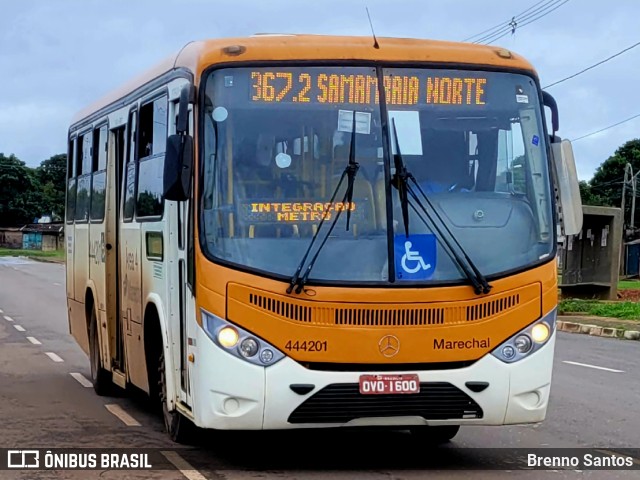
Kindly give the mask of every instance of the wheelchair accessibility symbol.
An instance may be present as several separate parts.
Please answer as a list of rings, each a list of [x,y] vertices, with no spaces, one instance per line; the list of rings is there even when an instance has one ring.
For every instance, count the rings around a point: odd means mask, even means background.
[[[424,234],[420,235],[411,235],[407,237],[401,234],[394,239],[394,245],[396,265],[396,275],[398,279],[405,280],[413,280],[426,279],[430,277],[435,269],[436,257],[436,246],[435,237],[430,234]]]
[[[427,270],[431,268],[431,264],[426,264],[424,260],[417,251],[411,251],[412,243],[413,242],[407,241],[405,243],[405,253],[401,260],[402,269],[406,272],[410,274],[417,273],[420,269]],[[415,267],[408,267],[408,262],[415,262]]]

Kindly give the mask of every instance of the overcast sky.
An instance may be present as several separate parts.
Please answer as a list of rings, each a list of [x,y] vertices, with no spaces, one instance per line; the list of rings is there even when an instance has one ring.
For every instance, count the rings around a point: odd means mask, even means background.
[[[368,4],[377,36],[413,37],[459,41],[508,20],[540,2],[532,0],[323,0],[314,2],[297,0],[0,0],[0,134],[0,152],[17,156],[33,167],[52,155],[64,152],[69,121],[75,112],[182,47],[187,41],[215,37],[241,36],[262,32],[368,35],[370,31],[365,10]],[[496,42],[524,56],[537,68],[543,86],[574,73],[639,41],[640,0],[571,0],[554,11]],[[640,113],[640,51],[638,47],[597,68],[549,89],[560,105],[561,137],[573,139]],[[597,166],[627,140],[640,137],[639,119],[576,142],[574,148],[580,179],[589,179]]]

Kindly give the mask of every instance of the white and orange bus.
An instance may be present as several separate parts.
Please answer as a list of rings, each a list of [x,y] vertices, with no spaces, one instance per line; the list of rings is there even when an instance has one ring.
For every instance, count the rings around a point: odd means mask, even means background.
[[[160,65],[76,115],[69,130],[68,177],[66,220],[68,314],[71,333],[89,356],[95,391],[105,395],[113,385],[135,385],[163,406],[166,427],[173,440],[184,441],[191,426],[215,429],[272,429],[357,426],[402,427],[436,442],[454,437],[460,425],[499,425],[538,422],[545,418],[551,385],[557,301],[556,224],[568,235],[580,232],[582,218],[571,144],[556,137],[558,110],[552,97],[541,90],[535,69],[518,55],[498,47],[406,39],[288,35],[259,35],[190,43]]]

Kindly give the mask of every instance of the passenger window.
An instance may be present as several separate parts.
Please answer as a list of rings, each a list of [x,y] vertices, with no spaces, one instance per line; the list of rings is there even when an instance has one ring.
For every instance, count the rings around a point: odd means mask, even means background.
[[[74,146],[75,138],[69,141],[68,149],[67,168],[67,186],[66,209],[66,219],[67,223],[73,223],[75,216],[76,190],[76,186],[74,154]]]
[[[77,141],[77,147],[76,170],[78,175],[77,179],[77,183],[75,211],[75,221],[80,223],[88,221],[89,217],[91,182],[92,150],[92,134],[89,132],[79,137]]]
[[[105,210],[106,186],[107,146],[107,126],[104,126],[99,129],[94,130],[93,135],[92,174],[92,178],[90,218],[95,221],[103,221]]]
[[[138,151],[140,157],[139,166],[136,211],[136,217],[152,217],[163,216],[163,180],[164,154],[166,149],[167,131],[167,96],[162,97],[142,106],[140,112],[140,147]]]
[[[130,221],[133,219],[135,203],[135,179],[136,171],[135,167],[136,125],[137,113],[136,111],[132,111],[129,116],[128,131],[128,149],[126,175],[126,180],[124,194],[124,198],[123,217],[124,221]]]

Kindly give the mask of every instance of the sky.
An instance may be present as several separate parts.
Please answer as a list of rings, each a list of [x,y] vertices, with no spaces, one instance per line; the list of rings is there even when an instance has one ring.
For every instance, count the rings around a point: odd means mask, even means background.
[[[256,33],[300,33],[354,35],[370,35],[365,6],[369,8],[376,35],[380,37],[406,37],[459,41],[510,20],[530,8],[547,8],[546,15],[526,25],[524,18],[513,34],[508,34],[494,43],[524,56],[537,70],[543,87],[606,58],[639,41],[640,0],[544,0],[330,0],[310,2],[293,0],[0,0],[0,105],[0,153],[14,154],[31,167],[66,149],[66,132],[74,113],[180,49],[188,41],[208,38],[244,36]],[[574,139],[640,113],[640,46],[579,76],[548,89],[557,101],[560,111],[560,137]],[[597,167],[626,141],[640,137],[640,117],[622,125],[577,141],[573,144],[579,178],[589,180]]]

